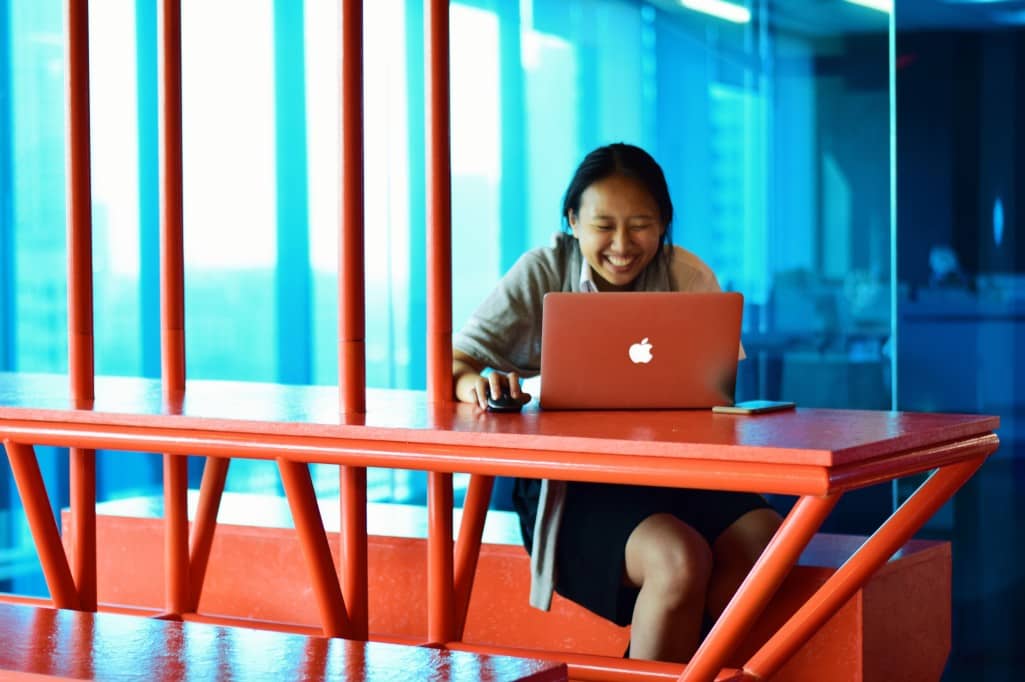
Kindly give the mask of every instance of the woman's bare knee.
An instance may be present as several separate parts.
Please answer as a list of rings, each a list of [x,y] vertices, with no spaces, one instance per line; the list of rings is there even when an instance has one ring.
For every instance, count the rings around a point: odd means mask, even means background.
[[[670,514],[656,514],[642,521],[629,537],[626,548],[626,578],[632,586],[658,590],[668,604],[687,601],[697,595],[704,596],[712,570],[713,560],[712,550],[702,536],[688,525]]]

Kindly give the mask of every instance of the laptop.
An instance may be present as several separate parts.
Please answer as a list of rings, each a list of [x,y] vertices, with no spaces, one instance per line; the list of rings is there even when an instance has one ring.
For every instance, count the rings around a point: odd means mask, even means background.
[[[740,343],[743,296],[735,292],[695,293],[669,292],[624,292],[578,293],[563,292],[546,294],[543,303],[540,405],[544,409],[573,409],[702,408],[733,404]]]

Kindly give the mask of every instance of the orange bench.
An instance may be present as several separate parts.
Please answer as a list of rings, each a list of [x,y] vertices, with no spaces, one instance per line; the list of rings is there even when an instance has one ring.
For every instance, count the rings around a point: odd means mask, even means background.
[[[775,680],[842,680],[939,679],[950,649],[950,544],[913,540],[871,579],[778,674]],[[511,512],[489,513],[463,641],[513,655],[521,648],[556,652],[621,656],[630,633],[555,595],[552,612],[544,613],[528,607],[529,556],[515,543],[519,529]],[[315,632],[320,621],[294,532],[290,528],[241,525],[238,516],[243,508],[254,508],[230,493],[225,496],[199,612],[213,616],[263,621],[277,627],[292,623],[300,631]],[[423,641],[426,631],[426,541],[418,536],[425,521],[422,508],[397,505],[370,505],[369,608],[371,638],[389,641]],[[100,504],[99,545],[108,549],[99,558],[99,599],[104,603],[159,609],[163,599],[161,554],[163,526],[157,506],[135,503],[134,513],[149,513],[151,518],[111,515],[111,511],[131,509],[132,502]],[[860,544],[862,537],[818,534],[730,665],[742,663]],[[287,525],[287,512],[275,515],[272,496],[251,496],[258,499],[264,523]],[[326,501],[324,510],[339,509],[336,502]],[[326,514],[327,528],[338,522]],[[332,546],[337,548],[337,534],[332,534]]]
[[[377,642],[359,642],[261,630],[156,619],[106,613],[90,613],[0,602],[0,678],[99,679],[227,679],[382,680],[415,680],[559,682],[567,679],[566,665],[562,663]]]

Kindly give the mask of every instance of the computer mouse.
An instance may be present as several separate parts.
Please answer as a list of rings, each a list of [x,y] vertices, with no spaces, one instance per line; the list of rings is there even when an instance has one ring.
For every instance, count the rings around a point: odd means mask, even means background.
[[[507,388],[504,388],[500,396],[493,397],[491,393],[490,384],[485,389],[485,395],[487,402],[487,411],[492,412],[518,412],[522,410],[524,403],[519,400],[512,398]]]

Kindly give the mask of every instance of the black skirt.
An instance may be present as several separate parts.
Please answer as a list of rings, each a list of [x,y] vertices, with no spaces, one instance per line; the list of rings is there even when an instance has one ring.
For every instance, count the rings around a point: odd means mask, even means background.
[[[556,548],[555,563],[556,574],[555,589],[560,595],[621,626],[629,625],[639,590],[624,584],[625,548],[628,537],[642,521],[653,514],[669,513],[692,527],[712,545],[722,532],[748,512],[771,506],[758,494],[642,486],[569,482]],[[540,481],[532,479],[517,479],[513,492],[513,505],[518,514],[525,548],[531,552]]]

